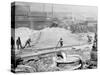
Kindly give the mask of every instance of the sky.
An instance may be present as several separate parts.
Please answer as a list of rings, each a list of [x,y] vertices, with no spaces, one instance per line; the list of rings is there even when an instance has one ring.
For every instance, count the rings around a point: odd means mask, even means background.
[[[67,5],[57,4],[52,4],[38,3],[27,3],[23,2],[25,3],[21,2],[23,3],[18,3],[18,5],[22,5],[29,6],[30,7],[30,11],[35,12],[33,11],[42,12],[52,12],[52,9],[54,14],[57,13],[61,13],[63,14],[61,15],[65,15],[63,13],[67,14],[70,14],[74,16],[79,16],[83,17],[81,16],[88,17],[92,17],[96,19],[97,19],[98,13],[98,8],[95,6],[88,6],[74,5],[69,5],[65,4]]]

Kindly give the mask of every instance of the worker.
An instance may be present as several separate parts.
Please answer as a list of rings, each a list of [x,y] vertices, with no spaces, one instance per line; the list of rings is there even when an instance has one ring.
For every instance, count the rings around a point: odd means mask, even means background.
[[[31,39],[29,38],[26,42],[24,48],[28,45],[29,48],[30,46]]]
[[[18,37],[18,39],[16,41],[17,49],[22,48],[22,44],[21,43],[20,37]]]
[[[91,44],[92,38],[88,35],[87,34],[88,39],[88,43]]]
[[[60,41],[60,47],[64,46],[63,45],[63,39],[61,37],[59,43]]]

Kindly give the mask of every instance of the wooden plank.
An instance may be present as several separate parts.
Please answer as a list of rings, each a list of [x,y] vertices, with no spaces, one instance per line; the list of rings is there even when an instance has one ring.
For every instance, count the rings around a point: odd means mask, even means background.
[[[32,50],[32,48],[30,52],[25,52],[27,53],[23,52],[19,54],[16,55],[23,58],[26,57],[34,56],[41,55],[51,53],[60,51],[64,51],[68,49],[76,48],[80,49],[78,48],[82,49],[81,48],[89,47],[87,46],[91,47],[91,45],[85,44],[83,45],[79,46],[81,45],[69,46],[65,46],[61,48],[60,47],[54,48],[56,47],[48,48],[40,49]],[[27,50],[28,50],[28,49],[27,48]]]

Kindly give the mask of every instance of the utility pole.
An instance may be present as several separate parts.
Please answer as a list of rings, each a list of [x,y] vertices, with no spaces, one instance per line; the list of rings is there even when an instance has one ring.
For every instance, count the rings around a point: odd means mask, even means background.
[[[29,5],[28,7],[29,11],[28,13],[28,17],[31,30],[32,29],[34,29],[34,25],[33,21],[32,17],[33,18],[31,14],[31,10]]]
[[[52,3],[52,19],[54,15],[54,14],[53,11],[54,13],[54,8]]]

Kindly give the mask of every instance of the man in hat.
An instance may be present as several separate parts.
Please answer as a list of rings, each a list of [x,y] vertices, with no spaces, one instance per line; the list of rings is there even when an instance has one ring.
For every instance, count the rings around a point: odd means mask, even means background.
[[[64,46],[63,45],[63,39],[61,37],[59,43],[60,41],[60,47]]]
[[[18,39],[16,41],[17,49],[22,48],[21,40],[19,36]]]

